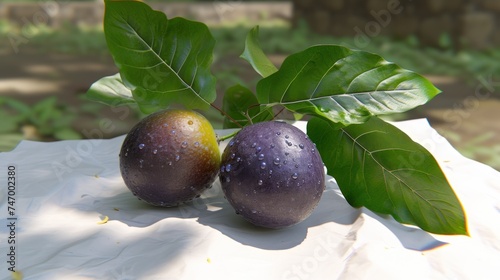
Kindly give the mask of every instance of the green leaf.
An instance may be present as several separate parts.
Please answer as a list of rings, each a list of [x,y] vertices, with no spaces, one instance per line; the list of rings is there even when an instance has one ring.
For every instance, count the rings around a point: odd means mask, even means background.
[[[17,131],[19,127],[20,121],[19,123],[19,118],[11,114],[0,111],[0,120],[1,118],[0,127],[0,134],[3,134]]]
[[[66,140],[81,139],[82,137],[78,132],[73,129],[69,128],[63,128],[54,132],[54,137],[57,139],[62,140]]]
[[[188,108],[197,109],[207,109],[216,98],[215,85],[215,77],[210,73],[210,69],[215,41],[209,31],[207,26],[202,23],[190,21],[183,18],[176,18],[168,20],[164,13],[152,10],[147,4],[135,1],[106,1],[104,24],[105,37],[110,51],[118,68],[125,86],[131,89],[134,98],[143,111],[149,112],[167,107],[174,103],[181,104]]]
[[[57,106],[57,96],[52,96],[44,99],[40,101],[33,106],[32,113],[30,117],[31,122],[36,125],[42,125],[47,124],[48,121],[53,118],[54,114],[56,114],[58,109]]]
[[[364,206],[373,211],[392,215],[398,222],[420,226],[425,231],[441,234],[467,234],[466,222],[464,212],[460,203],[454,192],[436,161],[428,151],[400,130],[376,117],[372,117],[367,123],[354,125],[339,129],[330,121],[318,118],[313,118],[308,122],[307,131],[310,138],[316,145],[328,170],[328,174],[334,177],[347,201],[354,207]]]
[[[9,108],[14,109],[19,116],[19,120],[24,120],[22,119],[28,118],[31,113],[31,109],[32,110],[30,106],[22,102],[12,98],[4,97],[0,97],[0,105],[4,105],[8,107]]]
[[[104,77],[93,83],[85,95],[91,100],[96,101],[112,106],[118,106],[137,102],[133,98],[131,90],[124,85],[119,73],[111,76]]]
[[[240,126],[244,126],[248,124],[248,119],[246,115],[251,119],[253,123],[261,122],[273,119],[273,113],[271,108],[267,108],[261,109],[256,97],[250,90],[240,85],[235,85],[227,90],[224,96],[222,110],[232,118],[232,120],[226,117],[225,116],[223,128],[239,128]]]
[[[240,57],[244,59],[250,63],[256,72],[262,76],[262,77],[266,77],[278,71],[278,70],[275,66],[268,58],[264,53],[260,46],[258,39],[259,28],[260,27],[256,26],[249,32],[246,38],[245,43],[245,48],[243,52]]]
[[[319,116],[345,125],[364,122],[374,115],[403,112],[425,103],[440,92],[427,80],[418,74],[401,68],[395,64],[386,61],[379,56],[368,52],[351,50],[344,47],[332,45],[321,45],[312,47],[288,57],[283,63],[279,71],[272,75],[261,80],[257,86],[257,96],[260,104],[281,104],[293,112]]]

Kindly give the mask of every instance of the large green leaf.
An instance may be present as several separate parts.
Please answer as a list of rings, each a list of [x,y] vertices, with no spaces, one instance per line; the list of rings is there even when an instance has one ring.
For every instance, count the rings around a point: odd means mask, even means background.
[[[105,37],[110,51],[119,69],[124,85],[132,90],[133,96],[143,111],[148,112],[167,107],[173,103],[181,104],[188,108],[199,109],[207,109],[216,98],[215,85],[215,78],[210,72],[214,46],[215,42],[206,25],[181,18],[168,19],[164,13],[152,10],[147,4],[135,1],[106,1],[104,24]]]
[[[273,119],[273,114],[271,108],[262,108],[259,104],[254,94],[248,89],[240,85],[235,85],[227,90],[224,96],[222,109],[227,115],[224,119],[224,128],[238,128],[247,125],[250,118],[254,124],[255,123]],[[227,116],[231,117],[230,120]]]
[[[333,45],[321,45],[312,47],[288,57],[283,63],[279,71],[260,81],[257,86],[257,96],[260,103],[265,104],[281,104],[290,110],[299,113],[316,115],[346,125],[354,123],[362,123],[367,120],[373,115],[381,115],[390,113],[403,112],[425,103],[440,92],[428,80],[413,72],[403,69],[395,64],[386,61],[379,56],[368,52],[351,50],[344,47]]]
[[[260,74],[262,77],[266,77],[274,73],[279,70],[275,66],[264,53],[260,46],[258,39],[259,28],[256,26],[249,32],[246,38],[245,43],[245,47],[244,51],[240,57],[244,59],[250,63],[256,72]]]
[[[111,76],[104,77],[93,83],[85,95],[91,100],[96,101],[109,105],[114,106],[118,106],[137,102],[133,98],[131,90],[124,85],[122,81],[119,73]]]
[[[328,174],[334,177],[347,201],[354,207],[364,206],[376,212],[392,215],[398,222],[416,225],[426,231],[441,234],[467,234],[465,216],[460,203],[442,171],[432,155],[425,148],[413,141],[402,131],[374,116],[367,123],[352,125],[338,130],[330,121],[318,118],[313,118],[308,122],[307,131],[310,138],[316,145],[328,170]]]

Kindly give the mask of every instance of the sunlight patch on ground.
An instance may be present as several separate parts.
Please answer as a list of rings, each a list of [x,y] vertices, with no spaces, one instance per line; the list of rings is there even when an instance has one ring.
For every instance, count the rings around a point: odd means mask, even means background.
[[[10,78],[8,79],[0,79],[0,92],[11,94],[31,95],[35,94],[43,95],[57,93],[60,87],[57,82],[49,81],[45,79],[29,78]]]

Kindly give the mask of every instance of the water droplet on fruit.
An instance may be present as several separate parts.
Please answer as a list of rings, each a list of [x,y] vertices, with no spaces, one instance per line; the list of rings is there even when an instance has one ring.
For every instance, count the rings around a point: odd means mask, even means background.
[[[168,127],[168,123],[164,123],[163,126],[164,127]]]
[[[281,135],[281,132],[276,132],[276,135],[279,135],[277,136]]]
[[[188,122],[188,125],[192,125],[193,123],[192,119],[191,121],[190,119]]]
[[[280,158],[278,157],[276,157],[273,162],[275,166],[276,165],[279,165],[280,163]]]
[[[175,156],[175,161],[179,161],[180,160],[180,156],[178,155]]]
[[[304,145],[303,144],[299,144],[299,148],[302,149],[304,149]]]
[[[263,160],[264,158],[264,154],[259,154],[258,156],[258,160]]]
[[[127,151],[124,155],[126,158],[128,155]]]
[[[260,168],[262,169],[266,169],[266,164],[267,163],[263,162],[260,164]]]
[[[285,135],[285,139],[289,139],[289,136],[287,135]]]
[[[298,174],[297,173],[293,173],[291,177],[293,178],[291,179],[295,179],[294,180],[298,178]]]
[[[226,182],[230,183],[228,182],[230,182],[230,177],[226,177]]]
[[[231,170],[231,164],[227,164],[225,168],[226,170],[226,172],[230,172]]]
[[[232,140],[231,140],[228,145],[231,147],[234,145],[234,141]]]
[[[176,133],[176,131],[175,130],[171,130],[171,134],[175,135]]]
[[[256,214],[258,212],[255,210],[250,211],[254,214]]]
[[[200,144],[197,140],[194,144],[195,147],[199,147],[200,145]]]
[[[259,180],[258,183],[259,186],[263,184],[263,181],[261,180]]]
[[[143,149],[145,146],[145,144],[139,144],[138,148],[139,146],[139,149]]]
[[[156,155],[158,151],[159,150],[155,149],[153,150],[153,154],[155,154]]]
[[[187,148],[188,144],[186,141],[183,141],[181,144],[181,148]]]
[[[295,164],[295,168],[299,168],[299,164]]]
[[[220,172],[223,173],[225,172],[225,167],[223,164],[220,169]]]
[[[272,144],[271,143],[270,148],[274,148],[275,146],[276,145]]]
[[[239,157],[237,157],[236,160],[236,162],[240,162],[243,160]]]
[[[257,153],[261,152],[262,148],[260,146],[256,148],[256,153]]]
[[[313,167],[313,165],[312,164],[308,164],[307,166],[309,169]]]
[[[255,142],[251,144],[251,148],[255,148],[257,146],[257,142],[256,144]]]
[[[285,156],[288,156],[290,154],[287,152],[285,152]]]
[[[292,146],[292,142],[291,142],[287,140],[285,140],[285,141],[288,146]]]
[[[232,153],[230,156],[231,159],[234,159],[236,155],[234,154],[236,153]]]
[[[140,164],[140,168],[143,168],[143,164],[144,160],[141,159],[139,162]]]

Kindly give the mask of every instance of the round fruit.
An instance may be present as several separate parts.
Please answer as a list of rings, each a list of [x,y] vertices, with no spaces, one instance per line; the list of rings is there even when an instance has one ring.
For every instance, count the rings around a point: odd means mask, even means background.
[[[323,163],[314,145],[302,131],[292,125],[282,122],[273,121],[260,123],[243,128],[229,143],[222,156],[220,178],[222,189],[227,199],[236,212],[255,225],[271,228],[281,228],[296,224],[307,218],[318,204],[325,187],[325,177]]]
[[[120,153],[120,170],[125,183],[134,195],[152,205],[170,207],[192,199],[199,196],[202,191],[210,187],[217,176],[220,164],[220,154],[214,130],[207,119],[194,111],[178,110],[166,110],[149,115],[132,128],[123,142]]]

